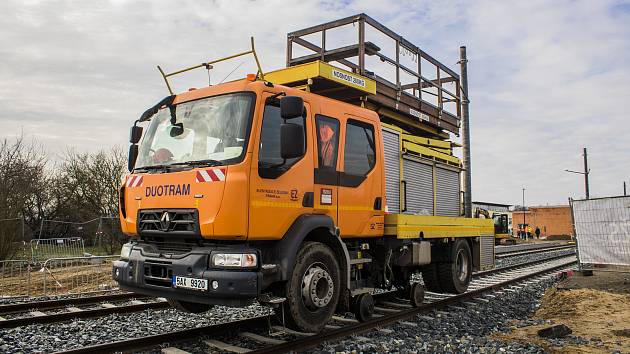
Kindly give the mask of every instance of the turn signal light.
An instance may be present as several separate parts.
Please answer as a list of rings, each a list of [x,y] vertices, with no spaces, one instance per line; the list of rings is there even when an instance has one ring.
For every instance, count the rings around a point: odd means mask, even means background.
[[[257,74],[247,74],[247,78],[246,76],[247,81],[251,81],[252,82],[256,80]]]

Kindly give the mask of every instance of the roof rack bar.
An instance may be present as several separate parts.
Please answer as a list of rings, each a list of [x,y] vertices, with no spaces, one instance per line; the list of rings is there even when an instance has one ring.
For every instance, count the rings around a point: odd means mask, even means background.
[[[254,42],[254,38],[250,37],[251,44],[251,48],[250,50],[222,58],[216,60],[210,61],[186,68],[169,73],[165,73],[159,65],[157,66],[166,83],[168,89],[172,96],[173,93],[168,78],[169,77],[173,76],[196,69],[203,67],[210,69],[212,68],[212,64],[214,64],[232,59],[238,57],[246,55],[251,54],[253,55],[257,65],[258,70],[257,77],[259,76],[261,80],[264,80],[264,74],[261,67],[258,57],[255,50]]]

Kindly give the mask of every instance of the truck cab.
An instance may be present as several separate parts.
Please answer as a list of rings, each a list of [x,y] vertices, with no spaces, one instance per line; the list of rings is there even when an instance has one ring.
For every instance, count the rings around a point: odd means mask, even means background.
[[[120,191],[121,226],[124,232],[132,236],[132,241],[123,247],[122,259],[114,265],[114,276],[123,289],[168,298],[178,307],[201,311],[212,305],[245,306],[266,292],[274,292],[273,285],[288,280],[301,243],[308,239],[373,237],[383,236],[385,199],[380,121],[373,111],[264,81],[246,79],[222,85],[190,91],[175,96],[171,103],[160,108],[150,120],[138,147],[138,154],[132,169]],[[327,241],[336,250],[343,248],[337,240]],[[331,279],[329,272],[319,268],[316,273]]]

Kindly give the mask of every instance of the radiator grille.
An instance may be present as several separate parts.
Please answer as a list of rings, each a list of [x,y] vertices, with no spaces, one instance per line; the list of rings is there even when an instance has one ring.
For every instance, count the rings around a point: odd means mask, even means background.
[[[159,235],[163,234],[182,235],[198,235],[199,231],[197,210],[191,209],[152,209],[150,210],[140,210],[138,214],[138,231],[141,235],[146,234]]]

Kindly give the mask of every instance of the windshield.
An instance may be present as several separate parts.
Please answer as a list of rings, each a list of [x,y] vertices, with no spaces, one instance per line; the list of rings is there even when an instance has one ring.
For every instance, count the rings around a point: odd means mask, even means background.
[[[217,164],[224,164],[240,162],[244,156],[250,123],[254,95],[250,93],[234,93],[182,103],[176,106],[176,122],[173,126],[169,108],[163,108],[152,118],[147,131],[140,144],[136,167],[141,168],[163,165],[184,164],[188,162],[213,161]]]

